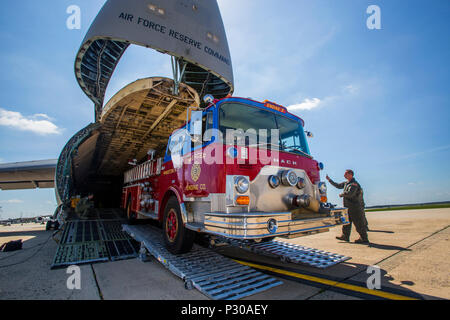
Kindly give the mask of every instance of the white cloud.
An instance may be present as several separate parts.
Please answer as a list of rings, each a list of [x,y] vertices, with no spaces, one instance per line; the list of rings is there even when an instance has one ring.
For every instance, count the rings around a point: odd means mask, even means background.
[[[346,93],[352,95],[357,94],[359,91],[359,87],[355,85],[351,84],[346,86],[343,89],[344,93]]]
[[[52,121],[53,119],[48,116],[49,115],[43,114],[35,114],[33,117],[33,119],[39,120],[37,119],[42,118],[46,120]]]
[[[295,104],[288,106],[289,111],[307,110],[311,110],[319,107],[323,107],[331,105],[335,105],[339,103],[340,100],[345,99],[354,99],[360,92],[360,85],[352,84],[348,84],[340,87],[340,92],[336,94],[327,96],[321,99],[315,98],[310,99],[308,98],[304,99],[302,103]]]
[[[18,204],[23,203],[23,201],[18,199],[13,199],[9,200],[0,200],[0,203],[13,204]]]
[[[47,115],[43,114],[37,114],[30,117],[24,117],[21,113],[7,110],[0,108],[0,125],[10,127],[18,130],[25,131],[30,131],[42,135],[56,134],[60,134],[61,129],[49,120],[51,119]]]
[[[322,102],[321,100],[317,98],[312,98],[314,99],[306,99],[302,102],[298,104],[291,105],[287,107],[289,111],[302,110],[311,110],[318,107],[321,103]]]

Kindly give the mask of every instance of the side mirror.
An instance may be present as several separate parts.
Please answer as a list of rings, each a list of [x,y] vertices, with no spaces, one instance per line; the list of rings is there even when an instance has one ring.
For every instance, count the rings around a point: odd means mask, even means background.
[[[147,154],[149,158],[149,160],[154,160],[156,152],[157,151],[153,149],[149,149],[147,153]]]
[[[312,132],[306,131],[305,132],[308,138],[313,138],[314,136]]]
[[[202,118],[203,114],[202,111],[192,111],[191,113],[190,132],[191,138],[193,142],[197,142],[201,141],[202,137]]]
[[[204,142],[208,142],[212,140],[211,130],[209,129],[213,128],[214,120],[214,116],[213,112],[208,112],[206,116],[206,123],[207,125],[205,129],[205,136],[203,137],[204,141]],[[206,130],[207,129],[209,130]]]

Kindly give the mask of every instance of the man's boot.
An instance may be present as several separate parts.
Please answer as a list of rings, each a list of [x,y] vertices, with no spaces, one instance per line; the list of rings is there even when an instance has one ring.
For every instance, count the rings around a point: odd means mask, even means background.
[[[355,240],[355,243],[360,244],[369,244],[369,241],[367,240],[363,240],[362,238],[358,238],[360,239]]]
[[[338,240],[349,242],[349,238],[348,238],[343,235],[335,238]]]

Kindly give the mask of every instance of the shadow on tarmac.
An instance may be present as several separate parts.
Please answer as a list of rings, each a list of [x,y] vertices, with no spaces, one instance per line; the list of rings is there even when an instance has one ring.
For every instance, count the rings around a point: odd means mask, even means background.
[[[383,244],[379,244],[371,242],[368,245],[369,247],[384,250],[390,250],[407,251],[411,251],[411,249],[406,248],[398,246],[387,245]]]
[[[371,242],[368,244],[360,244],[352,242],[350,242],[340,241],[339,243],[353,244],[356,245],[360,246],[365,245],[369,247],[384,250],[390,250],[407,251],[411,251],[410,249],[398,246],[395,246],[383,244],[379,244]]]
[[[442,300],[443,298],[422,294],[413,290],[415,283],[409,280],[403,280],[398,284],[392,283],[396,280],[383,269],[379,269],[379,274],[381,289],[368,290],[368,282],[375,281],[373,277],[374,273],[369,271],[369,265],[354,263],[350,260],[325,269],[320,269],[305,265],[289,263],[284,263],[275,258],[258,255],[236,248],[224,247],[216,250],[216,251],[230,258],[258,265],[263,267],[260,269],[253,267],[260,271],[280,278],[321,289],[318,292],[310,296],[303,296],[298,292],[294,295],[301,299],[318,299],[333,300],[333,293],[339,293],[350,297],[354,297],[366,300],[377,300],[404,299],[412,298],[422,300]],[[410,250],[400,247],[374,244],[382,249],[391,250]],[[290,299],[283,296],[272,298],[279,299]],[[339,295],[334,299],[343,299]],[[404,287],[409,285],[409,289]]]
[[[368,232],[377,233],[382,233],[393,234],[396,232],[392,231],[378,230],[374,230],[370,229],[369,231],[368,229]]]

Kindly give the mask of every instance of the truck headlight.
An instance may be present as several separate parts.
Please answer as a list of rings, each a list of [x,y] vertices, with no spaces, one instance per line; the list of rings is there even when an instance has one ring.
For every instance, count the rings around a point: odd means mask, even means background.
[[[327,187],[325,183],[326,182],[320,182],[318,185],[319,192],[322,194],[326,194],[327,192]]]
[[[235,178],[235,187],[238,192],[242,194],[246,193],[249,189],[249,181],[246,177],[240,176]]]
[[[282,173],[282,175],[281,179],[283,184],[287,186],[294,186],[297,184],[298,180],[298,178],[296,174],[293,170],[287,170]]]
[[[299,189],[303,189],[305,186],[305,179],[304,179],[300,177],[298,178],[297,187]]]
[[[278,187],[279,186],[281,182],[279,177],[275,175],[271,175],[268,180],[270,186],[274,189]]]

